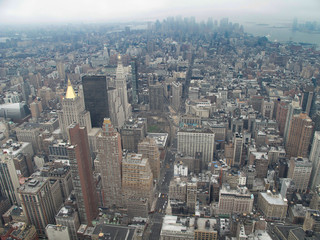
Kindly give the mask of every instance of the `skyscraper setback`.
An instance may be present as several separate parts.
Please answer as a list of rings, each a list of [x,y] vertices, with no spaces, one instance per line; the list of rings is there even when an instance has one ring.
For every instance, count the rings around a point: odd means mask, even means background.
[[[97,169],[101,175],[102,189],[102,201],[104,206],[107,207],[118,206],[118,207],[123,205],[122,199],[121,182],[121,164],[122,158],[121,139],[120,135],[113,127],[109,118],[105,118],[103,124],[103,129],[101,134],[97,138],[98,153],[97,160]]]
[[[80,220],[82,224],[87,224],[92,227],[92,221],[97,217],[98,213],[98,205],[97,196],[91,163],[87,132],[85,127],[79,127],[79,124],[73,124],[68,127],[69,132],[70,142],[72,145],[68,147],[68,155],[70,163],[73,184],[79,212]]]

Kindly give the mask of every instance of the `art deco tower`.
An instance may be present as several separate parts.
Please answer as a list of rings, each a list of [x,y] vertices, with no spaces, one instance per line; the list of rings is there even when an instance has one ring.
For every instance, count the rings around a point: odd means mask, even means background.
[[[102,191],[102,199],[104,207],[109,207],[116,206],[118,207],[123,205],[122,199],[121,182],[121,164],[122,158],[121,139],[120,135],[113,127],[109,118],[105,118],[103,124],[103,128],[102,132],[97,138],[98,153],[97,158],[97,170],[101,173]]]
[[[79,124],[73,124],[68,127],[70,139],[71,146],[68,147],[68,156],[70,163],[72,178],[78,209],[81,223],[86,225],[92,226],[92,221],[97,217],[98,213],[98,201],[93,174],[93,171],[91,165],[91,160],[89,148],[88,137],[87,132],[85,127],[80,127]]]
[[[121,59],[121,57],[119,54],[118,59],[118,65],[116,71],[116,75],[115,86],[119,93],[119,94],[124,111],[125,120],[127,121],[131,116],[131,104],[128,103],[127,91],[126,78],[125,73],[124,75],[124,70]]]
[[[81,127],[82,126],[86,128],[89,133],[91,130],[91,125],[90,114],[89,112],[85,110],[83,99],[80,98],[75,92],[71,84],[70,80],[68,80],[68,85],[67,89],[66,94],[62,101],[62,111],[58,111],[59,125],[61,130],[64,138],[67,139],[68,137],[67,127],[71,124],[75,123],[79,123]]]

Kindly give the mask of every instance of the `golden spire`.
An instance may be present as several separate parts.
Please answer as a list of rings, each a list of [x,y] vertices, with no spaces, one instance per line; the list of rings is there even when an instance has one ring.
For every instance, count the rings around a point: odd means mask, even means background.
[[[74,99],[76,96],[75,92],[71,84],[71,82],[68,78],[68,85],[65,98],[68,99]]]

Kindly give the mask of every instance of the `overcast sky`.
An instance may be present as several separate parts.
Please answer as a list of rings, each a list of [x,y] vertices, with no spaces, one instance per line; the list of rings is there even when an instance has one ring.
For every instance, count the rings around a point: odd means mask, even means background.
[[[47,23],[80,22],[85,23],[115,21],[133,21],[162,19],[168,16],[175,16],[180,15],[184,17],[191,16],[195,16],[198,20],[202,20],[212,17],[217,20],[223,17],[227,17],[233,21],[245,21],[272,22],[285,20],[292,21],[295,16],[302,21],[309,20],[316,21],[320,21],[320,0],[0,0],[0,23]]]

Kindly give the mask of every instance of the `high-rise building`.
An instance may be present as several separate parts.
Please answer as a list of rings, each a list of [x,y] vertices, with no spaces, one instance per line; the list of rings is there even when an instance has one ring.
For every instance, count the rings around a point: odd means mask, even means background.
[[[276,115],[276,119],[279,125],[279,131],[281,136],[285,135],[284,134],[286,121],[288,113],[289,105],[289,103],[285,101],[280,101],[282,102],[278,102],[277,107]]]
[[[299,99],[296,95],[295,97],[289,105],[286,120],[284,132],[284,143],[286,144],[291,126],[291,122],[293,115],[300,114],[302,110],[299,104]]]
[[[101,127],[103,122],[104,118],[110,117],[109,110],[108,100],[107,85],[106,76],[83,76],[82,79],[83,90],[85,106],[85,109],[90,112],[92,127]]]
[[[179,82],[173,82],[172,85],[172,107],[177,111],[179,111],[181,103],[182,93],[182,84]]]
[[[187,190],[186,194],[187,202],[186,200],[188,211],[188,212],[194,214],[195,212],[196,205],[197,199],[197,183],[195,182],[188,182],[187,185]]]
[[[66,139],[68,136],[67,128],[70,124],[77,123],[86,128],[88,132],[91,131],[91,125],[90,114],[89,112],[85,110],[85,107],[82,99],[75,92],[71,84],[70,80],[68,80],[68,85],[67,89],[66,94],[62,101],[62,111],[58,112],[59,121],[59,125],[62,132],[63,137]]]
[[[118,65],[116,71],[115,87],[119,93],[119,97],[120,97],[124,112],[125,120],[128,120],[131,116],[132,112],[131,108],[131,104],[128,103],[127,88],[126,77],[124,71],[123,65],[122,64],[121,57],[119,54],[118,59]]]
[[[162,85],[160,84],[156,84],[154,85],[150,85],[149,88],[149,102],[150,110],[153,111],[163,111],[164,107],[164,90]]]
[[[296,158],[292,157],[289,163],[288,178],[291,178],[295,185],[295,189],[299,192],[304,192],[307,190],[311,174],[312,168],[312,163],[310,162],[308,158],[302,158],[300,157]]]
[[[147,131],[147,119],[143,118],[139,118],[137,119],[131,119],[125,123],[125,124],[121,129],[121,131],[122,147],[130,152],[134,152],[137,153],[138,149],[138,143],[146,137]]]
[[[320,183],[320,132],[318,131],[316,131],[314,135],[312,146],[309,158],[312,163],[312,170],[310,179],[310,183],[309,185],[311,189],[315,189]]]
[[[68,127],[70,139],[71,146],[68,147],[68,156],[70,164],[71,170],[72,180],[76,198],[80,220],[82,224],[86,224],[92,227],[92,221],[97,217],[98,213],[98,203],[97,196],[93,174],[87,132],[85,127],[80,127],[79,124],[73,124]]]
[[[314,124],[308,115],[304,113],[300,113],[299,115],[293,115],[291,122],[287,140],[286,145],[286,152],[288,157],[306,157],[308,156],[308,152],[309,146],[310,145],[313,132],[313,128]]]
[[[138,144],[138,153],[141,154],[142,154],[143,158],[148,158],[152,173],[153,173],[153,177],[154,179],[158,179],[160,176],[160,153],[157,145],[154,139],[152,138],[146,138]]]
[[[66,79],[65,66],[63,62],[57,62],[56,65],[60,80],[65,81]]]
[[[131,62],[131,69],[132,79],[131,83],[132,87],[132,100],[133,104],[137,104],[139,101],[139,97],[138,80],[138,65],[137,58],[134,57]]]
[[[153,175],[147,158],[143,158],[141,154],[129,154],[123,159],[122,166],[122,185],[123,191],[127,199],[133,197],[143,199],[147,199],[148,201],[149,209],[153,198]]]
[[[124,125],[125,121],[125,115],[122,103],[121,102],[121,98],[120,98],[118,90],[112,87],[109,87],[108,92],[108,100],[109,112],[110,118],[112,123],[115,128],[119,129]]]
[[[62,207],[58,213],[55,218],[56,220],[56,224],[59,225],[64,226],[68,228],[69,235],[71,240],[77,240],[77,230],[78,230],[80,226],[79,215],[78,217],[78,212],[70,206]]]
[[[6,196],[10,201],[12,205],[15,204],[20,204],[20,200],[19,198],[17,189],[21,186],[20,185],[16,170],[14,163],[13,158],[9,156],[8,157],[6,153],[1,156],[0,165],[0,184],[1,188],[0,190],[4,196]]]
[[[19,192],[19,196],[24,213],[26,216],[29,224],[31,224],[35,226],[39,236],[45,236],[45,227],[49,224],[53,224],[55,220],[56,208],[54,201],[53,195],[51,191],[50,181],[46,178],[39,177],[35,177],[30,180],[20,187],[18,191]]]
[[[101,177],[102,191],[102,199],[104,207],[110,207],[115,206],[119,207],[123,206],[122,196],[121,177],[121,168],[122,156],[121,139],[120,135],[113,127],[109,118],[105,118],[103,124],[103,128],[102,132],[98,135],[97,140],[98,149],[97,162],[97,169],[99,172]]]
[[[304,87],[303,92],[301,104],[302,111],[306,113],[307,115],[311,117],[315,111],[314,112],[314,107],[317,96],[315,89],[313,85],[309,85]]]
[[[204,129],[200,130],[194,129],[193,130],[187,129],[182,129],[182,130],[178,132],[178,152],[194,157],[195,157],[197,152],[201,152],[202,154],[202,166],[207,166],[208,162],[212,161],[214,152],[214,144],[215,134],[209,129]]]
[[[242,156],[243,142],[242,135],[240,135],[237,133],[234,134],[233,144],[234,148],[233,159],[232,166],[240,166],[242,162]]]

